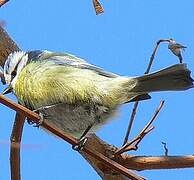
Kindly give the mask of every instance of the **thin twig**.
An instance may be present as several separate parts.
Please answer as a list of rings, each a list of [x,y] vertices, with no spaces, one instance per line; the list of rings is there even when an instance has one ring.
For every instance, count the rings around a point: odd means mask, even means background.
[[[137,150],[138,146],[138,145],[144,137],[147,134],[152,130],[153,130],[154,127],[152,126],[151,125],[156,118],[162,108],[164,104],[164,100],[162,101],[161,101],[159,106],[156,110],[150,121],[149,121],[138,135],[132,140],[127,143],[122,147],[115,152],[115,155],[118,155],[123,153],[124,152],[131,150]]]
[[[135,117],[137,110],[139,102],[137,100],[134,104],[132,113],[131,114],[129,123],[128,127],[124,140],[123,145],[126,144],[129,138],[130,133],[132,128],[132,126],[134,122]],[[160,43],[165,42],[169,42],[169,39],[161,39],[159,40],[158,40],[154,49],[150,58],[149,63],[145,72],[144,73],[144,74],[148,74],[149,73],[155,57],[157,50],[160,44]]]
[[[21,179],[20,170],[20,146],[22,135],[23,128],[24,124],[25,118],[24,116],[18,113],[16,113],[15,119],[13,127],[12,134],[10,139],[11,143],[10,154],[10,161],[11,175],[11,179],[14,180],[19,180]]]
[[[165,156],[168,156],[168,152],[167,143],[163,142],[162,143],[164,147],[165,152]]]
[[[129,136],[129,135],[131,131],[132,127],[135,117],[138,105],[138,101],[137,100],[134,104],[133,109],[131,114],[129,123],[127,131],[124,139],[123,146],[127,143]]]
[[[100,161],[105,164],[105,165],[120,173],[131,179],[136,180],[143,180],[144,178],[125,168],[116,162],[106,157],[102,154],[96,151],[90,149],[89,147],[85,146],[84,146],[82,151],[90,155],[96,159]],[[14,102],[1,94],[0,95],[0,102],[3,104],[16,111],[20,114],[28,118],[36,123],[37,123],[41,120],[40,119],[39,115],[23,106]],[[43,127],[54,134],[66,141],[72,145],[77,145],[78,143],[78,141],[70,135],[58,128],[53,124],[45,120],[44,120],[42,124],[40,125]]]
[[[162,39],[158,40],[152,54],[150,58],[150,60],[147,68],[144,74],[148,74],[150,71],[152,65],[157,51],[159,47],[160,43],[165,42],[169,42],[169,39]]]

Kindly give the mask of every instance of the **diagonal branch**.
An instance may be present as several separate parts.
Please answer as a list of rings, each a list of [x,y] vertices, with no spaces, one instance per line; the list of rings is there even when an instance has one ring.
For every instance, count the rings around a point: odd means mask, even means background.
[[[5,62],[5,61],[10,53],[15,52],[13,51],[18,51],[20,50],[16,43],[12,40],[6,31],[0,26],[0,66],[3,67]]]
[[[94,158],[100,161],[105,165],[109,167],[113,170],[124,175],[129,178],[133,180],[143,180],[144,178],[134,173],[126,168],[125,168],[119,164],[115,161],[114,161],[100,153],[91,149],[90,147],[86,146],[84,146],[83,151],[84,152],[90,155]],[[22,115],[37,123],[41,120],[40,119],[39,115],[32,111],[26,108],[21,105],[14,102],[1,94],[0,95],[0,102],[5,105],[9,107]],[[64,132],[60,129],[56,127],[51,123],[44,120],[41,126],[69,143],[73,145],[77,145],[78,143],[78,141],[74,138],[68,134]]]

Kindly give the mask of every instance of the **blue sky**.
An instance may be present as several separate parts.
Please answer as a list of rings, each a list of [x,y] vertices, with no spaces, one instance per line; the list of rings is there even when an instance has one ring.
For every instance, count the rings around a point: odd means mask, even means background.
[[[120,74],[133,76],[143,74],[156,41],[161,38],[167,38],[172,37],[188,47],[183,54],[184,59],[188,64],[191,70],[194,70],[194,41],[193,37],[194,27],[194,15],[193,10],[194,4],[193,0],[178,1],[176,0],[167,0],[147,1],[137,0],[109,1],[101,0],[105,10],[105,13],[99,16],[95,15],[92,5],[91,0],[68,0],[47,1],[45,0],[38,1],[29,0],[25,1],[11,1],[0,9],[0,19],[7,21],[6,29],[9,33],[23,50],[42,49],[46,49],[56,51],[67,51],[84,58],[90,62],[106,69]],[[162,98],[166,100],[165,105],[159,116],[154,123],[156,129],[146,137],[141,143],[138,151],[130,153],[141,155],[163,155],[164,151],[160,141],[166,141],[169,149],[169,155],[193,154],[194,150],[194,131],[193,90],[182,92],[171,92],[153,93],[151,100],[140,103],[139,110],[131,136],[132,137],[139,131],[150,118]],[[49,180],[70,179],[89,179],[96,180],[100,179],[96,173],[78,153],[73,151],[70,145],[58,138],[40,129],[34,128],[26,123],[23,136],[22,160],[21,164],[22,170],[22,179],[27,180],[35,179],[40,180],[45,179]],[[0,179],[10,179],[9,162],[9,140],[15,112],[0,104],[0,114],[2,115],[0,123],[0,169],[1,167]],[[132,106],[132,104],[121,106],[119,115],[111,122],[100,129],[97,133],[100,137],[108,142],[118,146],[122,144],[124,134],[126,130]],[[147,177],[152,180],[175,179],[194,179],[194,169],[183,169],[181,170],[162,170],[142,171],[140,174]],[[178,62],[177,58],[167,49],[167,44],[162,44],[159,50],[152,70],[156,70]],[[10,98],[15,99],[13,95],[9,95]],[[4,87],[0,86],[1,92]]]

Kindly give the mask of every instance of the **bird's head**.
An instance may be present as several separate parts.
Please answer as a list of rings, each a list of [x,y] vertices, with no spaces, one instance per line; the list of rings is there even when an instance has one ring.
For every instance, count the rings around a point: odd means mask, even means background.
[[[5,82],[8,86],[3,92],[3,94],[6,94],[11,92],[12,90],[12,88],[16,80],[18,75],[22,69],[27,63],[28,59],[28,54],[22,51],[18,51],[11,53],[8,57],[4,65],[4,76]]]

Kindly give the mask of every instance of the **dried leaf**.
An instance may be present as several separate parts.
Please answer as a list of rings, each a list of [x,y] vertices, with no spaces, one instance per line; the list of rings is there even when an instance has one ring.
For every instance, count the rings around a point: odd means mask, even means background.
[[[10,0],[0,0],[0,8],[2,6]]]
[[[104,10],[102,6],[99,1],[100,0],[93,0],[93,5],[95,9],[96,13],[96,15],[100,14],[104,12]]]

